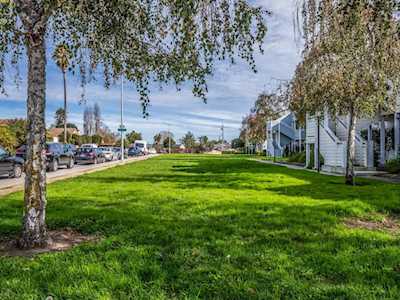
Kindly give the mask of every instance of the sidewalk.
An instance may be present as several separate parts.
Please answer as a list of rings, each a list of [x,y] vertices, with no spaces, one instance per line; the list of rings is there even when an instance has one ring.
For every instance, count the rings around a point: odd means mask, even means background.
[[[146,155],[148,156],[143,156],[128,158],[123,161],[114,161],[101,164],[93,165],[77,165],[71,169],[60,169],[55,172],[47,172],[47,183],[50,183],[62,180],[76,177],[82,175],[104,170],[114,167],[131,163],[146,160],[157,156],[159,155]],[[24,189],[24,177],[13,179],[15,178],[6,179],[0,179],[0,197],[15,192],[20,191]]]
[[[385,172],[379,172],[377,173],[376,171],[372,172],[368,171],[359,171],[355,173],[356,177],[369,179],[381,181],[389,183],[399,184],[400,182],[400,177],[395,175],[393,176]],[[301,170],[317,173],[317,171],[312,169],[308,169],[304,167],[288,164],[270,161],[251,158],[248,159],[254,161],[261,163],[279,166],[285,167],[290,169]],[[342,174],[329,173],[327,172],[321,171],[320,174],[331,176],[341,177],[345,176]]]

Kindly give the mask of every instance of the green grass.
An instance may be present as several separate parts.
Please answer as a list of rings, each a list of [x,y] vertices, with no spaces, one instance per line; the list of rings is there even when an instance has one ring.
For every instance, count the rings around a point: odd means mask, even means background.
[[[87,234],[99,234],[104,238],[98,243],[81,245],[67,252],[44,254],[31,259],[0,257],[0,299],[43,299],[50,294],[57,299],[356,299],[400,299],[400,241],[398,236],[385,232],[346,228],[342,221],[347,217],[363,217],[377,214],[397,214],[400,210],[400,186],[377,182],[361,180],[361,186],[351,187],[343,185],[343,179],[253,162],[237,156],[175,156],[161,157],[51,184],[48,188],[48,225],[52,229],[69,227]],[[0,236],[15,236],[20,228],[22,205],[22,193],[17,193],[0,199]]]

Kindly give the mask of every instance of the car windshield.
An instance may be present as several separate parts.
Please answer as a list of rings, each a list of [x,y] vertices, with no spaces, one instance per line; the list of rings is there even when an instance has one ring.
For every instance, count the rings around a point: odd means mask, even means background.
[[[144,144],[142,143],[137,143],[136,146],[137,147],[143,148],[144,146]]]
[[[77,151],[80,153],[89,153],[94,152],[94,148],[81,148]]]
[[[58,145],[56,144],[46,144],[46,149],[50,151],[57,151]]]
[[[0,156],[3,156],[7,154],[7,153],[4,149],[0,147]]]
[[[112,150],[109,148],[98,148],[102,151],[105,151],[109,152]]]

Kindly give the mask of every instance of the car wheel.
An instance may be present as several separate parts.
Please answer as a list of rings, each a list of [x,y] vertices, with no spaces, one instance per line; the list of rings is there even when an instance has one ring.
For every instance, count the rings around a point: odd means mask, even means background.
[[[20,178],[22,175],[22,166],[18,164],[16,164],[13,169],[12,176],[10,177],[16,178]]]
[[[74,167],[75,163],[73,158],[70,158],[69,162],[67,166],[68,169],[70,169]]]
[[[51,164],[50,169],[50,171],[54,172],[58,170],[58,163],[57,159],[54,159]]]

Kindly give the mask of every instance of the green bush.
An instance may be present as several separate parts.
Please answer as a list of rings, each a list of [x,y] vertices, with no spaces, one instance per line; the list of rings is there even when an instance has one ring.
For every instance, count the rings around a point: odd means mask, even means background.
[[[291,155],[287,159],[288,162],[299,163],[306,163],[306,154],[305,152],[302,152]]]
[[[387,162],[385,166],[385,170],[390,173],[400,173],[400,158],[396,159],[394,159]]]

